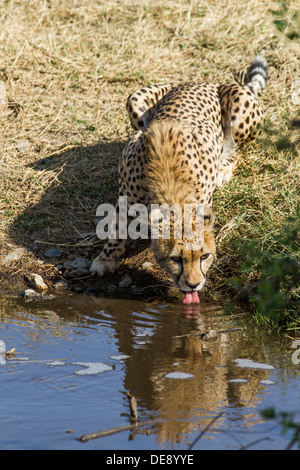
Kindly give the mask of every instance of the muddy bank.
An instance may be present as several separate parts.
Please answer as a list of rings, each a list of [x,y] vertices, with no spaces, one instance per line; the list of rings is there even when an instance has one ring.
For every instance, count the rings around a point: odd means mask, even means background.
[[[94,294],[107,297],[151,300],[160,298],[173,303],[182,303],[182,295],[179,290],[175,288],[172,280],[156,263],[151,249],[147,244],[130,246],[117,273],[109,274],[102,278],[90,275],[89,268],[93,257],[85,257],[76,252],[66,256],[62,253],[56,257],[45,257],[45,252],[35,253],[22,247],[13,247],[0,258],[1,271],[0,276],[0,290],[14,292],[19,290],[22,294],[28,290],[28,296],[32,295],[29,291],[33,289],[39,296],[54,291],[71,290],[79,293]],[[214,267],[200,296],[206,299],[211,298],[220,300],[228,295],[228,291],[220,288],[223,282],[217,274],[218,269]],[[39,286],[33,278],[33,274],[40,279],[43,285]],[[99,252],[99,248],[94,255]]]
[[[149,299],[162,297],[176,302],[182,301],[182,295],[174,286],[171,278],[167,277],[165,272],[159,268],[155,261],[154,256],[149,246],[144,245],[140,247],[129,247],[120,268],[116,273],[107,275],[103,278],[98,278],[89,274],[89,267],[93,258],[100,249],[96,250],[93,256],[85,256],[80,253],[64,253],[57,248],[53,248],[35,253],[22,247],[11,246],[2,255],[0,259],[1,272],[0,277],[0,285],[2,290],[9,291],[24,291],[34,289],[40,296],[51,290],[72,290],[79,293],[95,293],[110,297],[137,298]]]

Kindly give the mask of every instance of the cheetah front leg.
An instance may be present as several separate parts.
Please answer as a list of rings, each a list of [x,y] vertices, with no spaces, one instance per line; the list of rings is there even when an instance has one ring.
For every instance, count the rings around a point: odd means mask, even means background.
[[[110,272],[111,273],[117,271],[120,265],[120,260],[125,251],[126,238],[120,238],[119,213],[120,213],[119,200],[115,208],[115,219],[111,223],[110,228],[110,232],[109,237],[104,246],[103,250],[100,255],[95,258],[91,266],[90,271],[92,275],[96,274],[102,276],[106,273]],[[100,231],[97,226],[97,234],[101,237]],[[127,211],[127,205],[126,208]],[[127,227],[126,230],[127,233]]]
[[[146,87],[136,91],[129,96],[127,100],[126,106],[129,116],[132,127],[136,130],[145,130],[149,123],[152,119],[156,111],[155,107],[158,102],[173,88],[173,84],[168,84],[164,85],[155,85]]]

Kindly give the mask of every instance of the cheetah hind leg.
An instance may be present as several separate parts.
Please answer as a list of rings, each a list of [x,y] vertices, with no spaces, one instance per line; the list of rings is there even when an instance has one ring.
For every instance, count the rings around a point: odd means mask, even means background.
[[[140,90],[136,91],[129,96],[126,103],[126,106],[132,127],[136,130],[145,130],[155,114],[156,109],[155,108],[157,103],[172,89],[173,85],[170,83],[165,85],[157,85],[147,86]]]
[[[235,167],[237,162],[235,157],[235,153],[236,145],[231,135],[232,134],[227,133],[227,136],[225,133],[221,161],[217,178],[217,186],[221,187],[226,184],[232,179],[233,173]]]

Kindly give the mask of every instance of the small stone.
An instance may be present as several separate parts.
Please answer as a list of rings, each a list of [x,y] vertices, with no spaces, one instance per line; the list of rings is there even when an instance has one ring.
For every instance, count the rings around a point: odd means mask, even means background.
[[[60,250],[56,248],[49,248],[44,254],[46,257],[51,258],[59,258],[62,254],[61,250]]]
[[[125,288],[130,287],[133,281],[131,277],[129,275],[125,274],[120,281],[118,285],[119,285],[120,288]]]
[[[1,263],[3,265],[7,265],[15,261],[18,261],[23,255],[27,253],[25,248],[17,248],[12,252],[4,257],[4,258]]]
[[[26,289],[24,292],[24,297],[25,299],[32,298],[36,297],[38,294],[35,290],[31,289]]]
[[[141,267],[143,268],[141,269],[149,269],[153,267],[153,264],[152,263],[147,261],[148,262],[144,262]]]
[[[29,149],[29,142],[27,141],[22,141],[20,142],[19,142],[17,146],[17,150],[20,152],[27,152]]]
[[[47,290],[48,288],[47,284],[45,283],[43,279],[40,275],[35,273],[30,273],[32,274],[26,275],[25,274],[24,279],[27,285],[34,289],[41,290]]]
[[[53,284],[53,288],[56,289],[64,289],[68,288],[68,283],[65,281],[61,279],[62,280],[59,280]]]
[[[85,269],[89,269],[91,262],[84,258],[78,257],[75,259],[70,261],[66,261],[64,264],[64,268],[67,269],[72,270]]]
[[[112,284],[113,285],[109,285],[108,288],[108,292],[113,292],[118,290],[118,287]]]
[[[53,294],[52,293],[48,294],[38,294],[38,299],[43,300],[52,300],[56,298],[57,297]]]
[[[70,277],[81,277],[85,276],[90,275],[90,273],[89,269],[76,269],[74,270],[68,271],[67,276]]]

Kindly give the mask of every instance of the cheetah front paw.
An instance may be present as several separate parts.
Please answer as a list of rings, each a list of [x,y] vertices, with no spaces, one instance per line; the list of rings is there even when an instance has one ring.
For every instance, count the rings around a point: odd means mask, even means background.
[[[117,260],[108,259],[101,254],[95,258],[91,265],[90,270],[91,274],[93,275],[97,274],[98,276],[102,276],[106,273],[108,272],[113,273],[118,269],[120,264]]]

